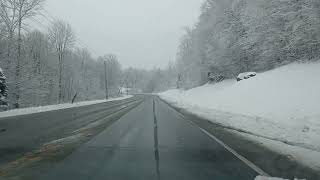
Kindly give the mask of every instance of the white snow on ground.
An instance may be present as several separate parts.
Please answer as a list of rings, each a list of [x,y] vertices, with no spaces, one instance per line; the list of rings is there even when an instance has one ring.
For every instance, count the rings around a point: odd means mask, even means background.
[[[264,138],[257,137],[255,136],[237,132],[234,133],[236,133],[240,136],[253,140],[260,143],[262,145],[278,152],[278,153],[288,157],[289,158],[306,165],[316,170],[320,170],[320,165],[319,161],[320,157],[320,153],[316,151],[313,151],[308,149],[295,146],[289,146],[278,141],[269,140]]]
[[[254,179],[256,180],[287,180],[289,179],[275,178],[268,177],[259,176]]]
[[[106,100],[100,100],[90,101],[78,102],[73,104],[69,103],[64,104],[52,105],[47,106],[35,107],[28,108],[18,109],[2,112],[0,112],[0,118],[15,116],[31,114],[35,113],[46,112],[56,110],[71,108],[85,106],[96,104],[113,101],[117,101],[127,99],[133,97],[128,95],[129,96],[118,97],[120,98],[114,98]]]
[[[278,178],[268,177],[258,176],[258,178],[257,176],[255,180],[289,180],[287,179]],[[300,179],[296,179],[294,180],[298,180]]]
[[[269,139],[275,140],[314,151],[320,153],[320,63],[310,63],[308,64],[293,64],[260,74],[255,77],[238,82],[235,80],[229,80],[213,85],[208,84],[200,87],[185,91],[179,90],[171,90],[160,94],[161,98],[177,106],[185,109],[220,125],[251,134]],[[316,156],[318,163],[320,165],[320,157]]]

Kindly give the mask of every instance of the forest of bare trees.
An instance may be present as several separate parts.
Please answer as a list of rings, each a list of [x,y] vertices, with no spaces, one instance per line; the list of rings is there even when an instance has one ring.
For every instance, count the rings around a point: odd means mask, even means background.
[[[83,47],[82,48],[77,45],[77,38],[70,24],[60,19],[52,19],[49,26],[46,31],[41,31],[31,26],[40,21],[35,21],[36,17],[43,16],[45,9],[43,9],[44,0],[0,0],[0,64],[7,78],[8,90],[8,96],[7,100],[11,108],[15,108],[45,105],[60,103],[69,102],[77,95],[76,101],[100,99],[105,98],[105,85],[106,79],[104,68],[105,61],[108,69],[107,80],[110,88],[109,93],[111,97],[118,95],[120,84],[123,82],[121,74],[121,67],[115,55],[102,57],[95,59],[87,48]]]

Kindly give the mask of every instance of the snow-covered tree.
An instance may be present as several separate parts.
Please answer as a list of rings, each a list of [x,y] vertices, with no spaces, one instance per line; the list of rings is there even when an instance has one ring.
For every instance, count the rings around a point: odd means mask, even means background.
[[[63,76],[62,71],[63,73],[64,58],[68,50],[69,50],[74,46],[75,40],[75,36],[70,24],[67,23],[61,20],[57,20],[59,21],[55,21],[49,29],[49,40],[51,44],[56,52],[58,57],[59,83],[59,95],[58,100],[59,98],[59,103],[62,102],[63,98],[62,75]]]

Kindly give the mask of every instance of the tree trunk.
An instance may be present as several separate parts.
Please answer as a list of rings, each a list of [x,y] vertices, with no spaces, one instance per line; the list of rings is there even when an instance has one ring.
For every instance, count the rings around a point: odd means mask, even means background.
[[[59,68],[58,66],[59,70],[59,98],[58,96],[59,100],[59,104],[63,103],[62,102],[62,55],[60,51],[58,56],[59,60]]]
[[[107,71],[107,64],[108,63],[104,62],[104,66],[105,76],[105,91],[106,99],[109,99],[108,86]]]
[[[20,106],[20,102],[19,104],[20,98],[20,71],[21,55],[21,51],[22,41],[21,34],[22,24],[21,13],[21,9],[19,12],[18,33],[18,41],[17,54],[16,71],[15,75],[16,79],[16,91],[15,108],[19,108]]]

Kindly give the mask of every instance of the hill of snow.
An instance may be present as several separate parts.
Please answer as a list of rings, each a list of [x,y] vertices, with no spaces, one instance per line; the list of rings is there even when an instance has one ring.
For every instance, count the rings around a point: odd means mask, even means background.
[[[185,91],[179,90],[170,90],[160,94],[161,98],[179,107],[181,107],[195,114],[210,120],[213,122],[232,129],[243,131],[261,138],[262,137],[270,140],[274,140],[316,152],[320,152],[320,63],[309,63],[307,64],[291,64],[268,72],[257,74],[257,76],[250,79],[238,82],[235,80],[229,80],[213,85],[208,84],[200,87]],[[320,161],[320,153],[315,160]],[[320,164],[316,167],[320,169]]]

